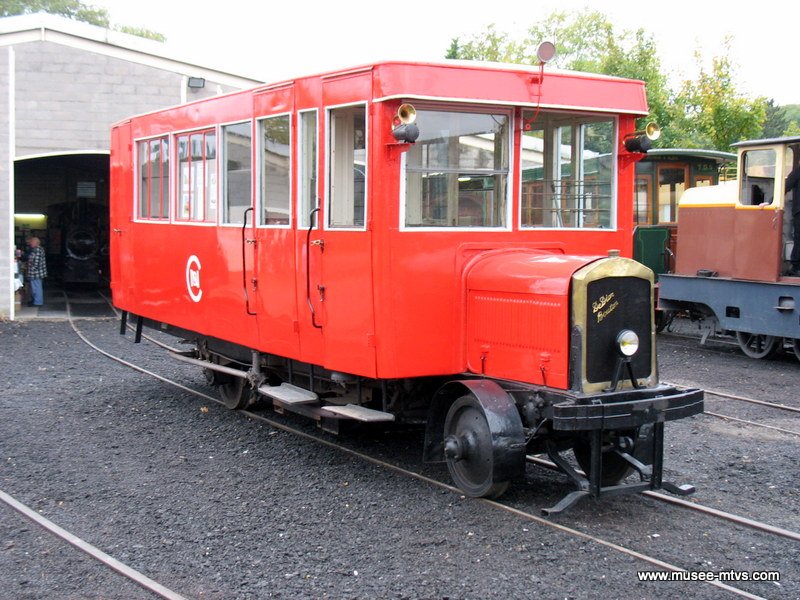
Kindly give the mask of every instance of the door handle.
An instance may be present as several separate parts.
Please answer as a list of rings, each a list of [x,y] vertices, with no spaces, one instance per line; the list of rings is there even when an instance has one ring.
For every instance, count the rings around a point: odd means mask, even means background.
[[[320,210],[318,206],[310,212],[309,217],[310,224],[307,231],[306,242],[306,281],[307,303],[310,311],[313,328],[322,329],[322,325],[318,324],[316,320],[316,313],[311,299],[310,250],[311,245],[319,245],[321,249],[324,249],[324,244],[322,239],[312,241],[310,240],[312,232],[314,228],[314,214]]]

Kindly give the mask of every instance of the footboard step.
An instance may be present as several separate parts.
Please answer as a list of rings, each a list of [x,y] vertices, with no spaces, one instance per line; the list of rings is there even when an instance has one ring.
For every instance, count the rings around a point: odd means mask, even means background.
[[[367,408],[357,405],[350,404],[343,406],[336,406],[330,405],[322,407],[325,411],[334,413],[343,417],[365,422],[371,422],[394,421],[394,415],[389,413]]]
[[[319,398],[316,393],[310,391],[287,383],[276,386],[269,386],[265,385],[258,388],[259,393],[277,400],[286,405],[304,404],[317,402]]]

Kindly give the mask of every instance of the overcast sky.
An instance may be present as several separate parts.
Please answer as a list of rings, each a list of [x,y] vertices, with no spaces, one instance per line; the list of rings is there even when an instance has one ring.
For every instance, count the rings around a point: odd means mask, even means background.
[[[146,27],[167,35],[169,47],[205,66],[219,67],[231,72],[270,81],[383,59],[441,60],[454,37],[466,38],[494,22],[500,31],[520,32],[555,9],[580,10],[589,5],[585,0],[477,0],[400,2],[396,1],[306,0],[89,0],[85,3],[108,9],[113,23]],[[800,60],[800,9],[794,1],[762,0],[755,4],[710,0],[672,0],[668,2],[645,2],[641,0],[606,0],[589,6],[606,14],[620,32],[641,27],[656,38],[662,64],[675,81],[696,75],[695,50],[708,58],[720,53],[725,36],[733,37],[731,57],[736,67],[735,80],[746,94],[771,97],[779,104],[800,104],[800,86],[796,77]]]

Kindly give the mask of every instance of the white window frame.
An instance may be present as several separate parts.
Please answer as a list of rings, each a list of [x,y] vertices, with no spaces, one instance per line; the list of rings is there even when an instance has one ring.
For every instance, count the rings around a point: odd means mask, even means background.
[[[579,141],[583,149],[583,127],[589,120],[612,122],[612,140],[610,192],[611,190],[610,213],[610,224],[609,228],[599,227],[549,227],[523,224],[522,180],[523,172],[522,158],[524,129],[519,127],[520,145],[520,154],[517,165],[517,185],[520,191],[517,214],[517,226],[520,231],[570,231],[593,232],[601,233],[619,230],[618,215],[618,171],[617,167],[619,156],[619,120],[618,116],[602,113],[543,113],[542,117],[552,117],[554,121],[544,131],[545,148],[542,154],[546,154],[547,143],[556,148],[561,144],[556,133],[558,129],[571,122],[574,131],[576,121],[583,120],[577,134],[573,136],[573,148]],[[581,177],[574,180],[583,182],[584,170],[583,161],[578,161],[574,152],[571,157],[573,171]],[[557,161],[553,166],[554,172],[559,170],[561,164]],[[558,155],[557,150],[554,157]]]
[[[325,153],[325,216],[323,228],[327,231],[366,231],[369,220],[369,208],[370,148],[369,140],[370,132],[370,103],[367,99],[366,100],[342,104],[325,106],[325,138],[326,142]],[[331,151],[332,135],[331,112],[338,109],[363,106],[365,111],[365,158],[366,156],[364,191],[364,226],[352,227],[331,227],[331,204],[332,200],[331,187],[332,155]]]
[[[218,223],[219,227],[242,228],[245,223],[241,222],[228,223],[224,221],[224,215],[227,210],[227,200],[226,196],[227,182],[227,153],[225,141],[223,135],[225,127],[249,123],[251,132],[251,178],[250,203],[248,207],[256,210],[254,199],[257,200],[256,191],[256,162],[257,158],[256,149],[257,144],[255,140],[258,133],[253,118],[245,118],[218,124],[218,158],[219,162],[218,191],[219,196],[218,211]],[[251,221],[248,226],[252,226],[255,221]],[[252,219],[257,217],[253,214]]]
[[[133,159],[132,164],[133,186],[133,223],[142,223],[164,225],[168,225],[172,223],[173,215],[174,179],[174,134],[170,133],[162,133],[160,134],[133,139]],[[169,178],[168,199],[168,219],[158,219],[144,218],[139,215],[139,207],[141,187],[141,182],[140,178],[141,172],[139,145],[142,142],[149,142],[155,140],[160,140],[166,138],[168,142],[169,162],[168,169]]]
[[[318,206],[320,199],[319,189],[320,179],[319,175],[320,143],[320,120],[318,108],[297,110],[296,144],[297,152],[296,188],[297,192],[296,207],[296,221],[298,228],[308,229],[312,224],[311,220],[307,221],[308,215],[303,215],[299,212],[304,208],[302,195],[304,190],[305,170],[305,157],[303,153],[303,114],[315,113],[315,129],[314,133],[316,149],[313,168],[315,173],[316,189],[312,190],[314,206],[309,208],[309,212]],[[317,211],[315,229],[320,228],[321,220]]]
[[[294,127],[292,121],[292,111],[265,115],[260,115],[255,121],[255,129],[257,137],[255,145],[255,153],[257,158],[256,189],[254,217],[257,229],[291,229],[294,225],[294,179],[292,175],[295,162],[294,149],[293,145]],[[264,121],[279,117],[288,117],[289,121],[289,218],[288,224],[268,224],[260,223],[264,208],[263,179],[263,139],[261,125]]]
[[[170,150],[171,156],[171,182],[170,186],[173,197],[173,201],[170,207],[170,223],[176,225],[202,227],[216,227],[220,221],[220,203],[221,199],[220,170],[221,159],[220,154],[220,130],[218,125],[207,126],[171,132],[171,146]],[[217,183],[216,187],[217,205],[217,213],[214,221],[198,221],[177,219],[180,192],[178,147],[177,138],[181,136],[190,136],[196,133],[204,133],[214,131],[216,138],[216,169]]]
[[[400,168],[399,202],[400,212],[399,231],[404,232],[506,232],[513,230],[514,167],[516,160],[514,153],[515,125],[514,108],[506,106],[477,106],[452,102],[445,104],[432,104],[414,103],[421,110],[436,112],[459,112],[477,114],[505,114],[508,119],[508,172],[506,186],[505,225],[501,227],[485,226],[459,226],[455,227],[433,226],[406,226],[406,182],[407,178],[406,167],[406,153],[402,153]]]

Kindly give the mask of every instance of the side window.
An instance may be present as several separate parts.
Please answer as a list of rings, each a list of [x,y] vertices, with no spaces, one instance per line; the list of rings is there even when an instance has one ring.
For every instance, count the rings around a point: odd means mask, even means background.
[[[290,115],[265,118],[259,122],[259,126],[261,138],[261,210],[260,225],[289,225],[291,212],[290,189],[291,174],[290,123]]]
[[[213,130],[176,135],[178,166],[178,205],[176,219],[181,221],[200,222],[216,222],[217,210],[217,167],[216,134]]]
[[[328,213],[328,225],[332,228],[361,228],[365,227],[367,162],[366,141],[366,106],[353,106],[330,110],[329,162],[330,168],[329,190],[330,206]]]
[[[507,223],[509,161],[510,152],[509,115],[500,113],[451,112],[434,110],[418,110],[416,120],[420,128],[420,135],[416,143],[406,152],[405,173],[406,193],[404,223],[406,227],[505,227]]]
[[[301,228],[308,228],[311,224],[311,211],[317,207],[318,164],[317,157],[317,111],[312,111],[300,113],[299,140],[298,146],[300,155],[299,160],[299,211],[298,220]],[[313,223],[315,227],[317,222],[315,213]]]
[[[138,183],[139,189],[138,218],[142,219],[163,220],[169,220],[170,196],[169,192],[170,188],[169,180],[170,174],[169,151],[169,140],[166,136],[160,138],[137,142],[138,146],[139,179]]]
[[[684,164],[672,164],[666,163],[658,166],[657,171],[658,217],[659,223],[673,223],[677,221],[678,206],[679,200],[686,189],[689,179],[689,166]]]
[[[521,227],[573,228],[609,228],[615,225],[615,199],[613,169],[616,160],[615,149],[615,124],[613,120],[587,116],[566,119],[556,115],[538,115],[526,111],[523,116],[524,128],[522,139],[522,182]]]
[[[243,224],[245,211],[251,206],[252,188],[251,176],[252,172],[252,134],[250,121],[222,127],[224,169],[222,222],[229,224]]]

